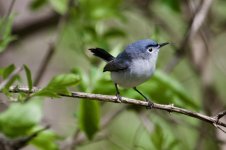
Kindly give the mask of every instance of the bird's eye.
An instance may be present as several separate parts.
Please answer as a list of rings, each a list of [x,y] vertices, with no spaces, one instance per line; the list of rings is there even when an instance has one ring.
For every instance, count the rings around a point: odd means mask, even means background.
[[[149,49],[148,47],[148,51],[151,52],[154,50],[150,47]]]

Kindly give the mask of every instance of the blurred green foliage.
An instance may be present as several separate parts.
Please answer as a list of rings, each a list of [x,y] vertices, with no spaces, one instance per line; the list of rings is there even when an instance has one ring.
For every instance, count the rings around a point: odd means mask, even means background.
[[[26,135],[30,129],[31,130],[34,127],[40,122],[42,115],[42,110],[41,103],[40,99],[39,99],[36,98],[31,101],[25,104],[16,103],[11,105],[9,109],[8,109],[4,112],[0,114],[0,130],[6,135],[12,137],[16,137],[24,135]]]
[[[12,35],[11,34],[12,28],[14,17],[15,16],[10,16],[6,17],[0,18],[0,53],[4,51],[7,47],[9,43],[16,39],[16,37]]]
[[[185,89],[177,80],[162,72],[157,70],[152,78],[152,80],[148,82],[141,86],[144,92],[145,91],[146,93],[150,93],[149,95],[155,100],[159,102],[164,104],[168,103],[172,103],[182,107],[184,106],[189,107],[193,109],[198,110],[199,107],[197,103],[198,100],[194,99],[191,95],[189,95]]]
[[[56,142],[56,141],[60,139],[59,137],[54,131],[50,130],[47,130],[43,131],[36,137],[30,142],[37,147],[38,147],[39,150],[58,150],[59,148],[59,147]],[[31,129],[30,133],[33,133],[43,128],[37,126]]]
[[[7,79],[7,78],[15,69],[15,65],[12,64],[6,67],[0,68],[0,78],[1,76],[3,80]],[[9,87],[16,81],[19,81],[20,80],[20,76],[19,75],[15,75],[5,86],[2,90],[2,92],[9,96],[10,96],[10,93],[8,91]]]
[[[174,149],[175,145],[176,147],[178,143],[178,140],[174,140],[170,142],[168,142],[166,137],[164,133],[162,128],[158,125],[156,125],[153,132],[150,136],[150,139],[153,144],[155,150],[161,150],[170,149]]]
[[[33,86],[32,74],[29,66],[24,65],[24,69],[26,77],[26,82],[20,80],[20,75],[15,76],[5,87],[2,91],[8,96],[10,100],[15,100],[23,103],[10,104],[9,108],[0,114],[0,131],[11,138],[29,135],[42,128],[40,124],[43,114],[42,100],[47,97],[54,98],[60,98],[59,94],[66,95],[70,95],[69,88],[85,92],[115,95],[115,89],[108,73],[102,73],[104,63],[91,55],[86,48],[95,47],[102,47],[114,55],[116,55],[122,50],[124,46],[133,41],[143,38],[152,38],[158,41],[168,41],[173,42],[177,45],[184,36],[184,32],[188,25],[184,18],[183,9],[184,2],[177,0],[151,0],[149,6],[141,8],[141,1],[103,0],[32,0],[30,4],[30,9],[36,12],[47,6],[52,8],[55,12],[61,16],[60,27],[61,30],[57,30],[59,39],[56,43],[56,52],[68,59],[71,57],[74,59],[70,63],[70,67],[57,61],[57,66],[61,65],[65,68],[71,69],[71,73],[57,75],[50,80],[41,90],[34,94],[26,94],[20,93],[15,95],[8,92],[10,85],[23,83],[27,84],[30,91]],[[132,108],[121,113],[107,128],[109,134],[107,138],[102,139],[102,143],[95,142],[97,133],[102,131],[101,124],[102,114],[114,112],[118,106],[111,104],[103,104],[96,101],[90,101],[81,99],[75,110],[76,129],[80,129],[86,136],[89,141],[87,145],[81,145],[78,149],[100,149],[104,148],[113,149],[126,149],[122,144],[130,149],[146,149],[163,150],[170,149],[177,150],[184,149],[189,150],[194,149],[199,140],[197,127],[200,125],[200,121],[183,117],[162,114],[158,112],[151,111],[149,120],[153,129],[149,131],[140,118],[138,109]],[[178,65],[173,73],[169,74],[161,71],[172,56],[173,55],[172,48],[169,47],[160,52],[158,65],[158,69],[150,80],[138,87],[143,92],[151,99],[156,102],[164,104],[171,104],[196,111],[202,111],[201,98],[201,91],[194,72],[190,66],[189,61],[184,61]],[[30,142],[40,150],[55,150],[60,149],[56,142],[61,140],[55,131],[47,130],[40,133],[40,134]],[[12,28],[14,17],[10,16],[9,18],[0,18],[0,53],[5,50],[11,41],[15,40],[15,36],[11,35]],[[223,23],[226,18],[223,5],[226,2],[220,1],[218,5],[215,4],[212,11],[219,16],[217,22]],[[0,68],[0,77],[5,80],[15,69],[15,65]],[[130,89],[120,89],[121,95],[131,98],[142,99],[137,93]],[[205,148],[208,149],[213,149],[217,146],[209,138]],[[136,133],[138,124],[140,124],[142,132]],[[138,134],[141,140],[133,140]],[[109,139],[115,137],[114,143]],[[214,30],[219,30],[216,24]],[[67,129],[71,132],[75,129]],[[193,76],[185,81],[184,81],[188,77]],[[134,145],[140,145],[135,148]],[[150,12],[149,16],[146,12]]]

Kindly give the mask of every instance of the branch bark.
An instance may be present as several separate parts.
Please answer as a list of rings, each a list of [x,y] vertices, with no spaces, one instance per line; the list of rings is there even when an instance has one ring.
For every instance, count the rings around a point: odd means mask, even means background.
[[[204,121],[213,125],[214,126],[222,127],[226,127],[226,123],[223,122],[219,120],[219,117],[215,117],[220,115],[222,119],[222,114],[226,114],[223,112],[224,113],[220,112],[221,113],[214,115],[216,116],[208,116],[200,113],[177,107],[172,104],[166,105],[167,104],[162,104],[154,103],[152,109],[164,110],[165,111],[169,112],[173,112],[181,114],[188,116]],[[104,102],[107,102],[118,103],[117,101],[117,97],[108,95],[96,94],[80,92],[75,92],[71,91],[69,95],[59,94],[59,96],[65,97],[80,98],[90,100],[96,100]],[[11,87],[10,87],[9,91],[13,93],[34,93],[40,90],[39,88],[35,88],[35,86],[30,92],[28,88],[29,87],[23,87],[13,86]],[[122,98],[122,103],[129,104],[146,107],[148,106],[148,102],[134,99],[123,97]]]

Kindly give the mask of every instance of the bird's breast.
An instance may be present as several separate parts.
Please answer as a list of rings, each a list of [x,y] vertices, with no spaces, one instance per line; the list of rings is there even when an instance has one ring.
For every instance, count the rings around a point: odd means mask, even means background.
[[[155,64],[152,64],[152,62],[148,60],[142,59],[138,59],[136,60],[131,62],[131,65],[129,70],[131,75],[135,77],[133,78],[149,78],[152,74],[155,69]]]
[[[155,69],[155,64],[154,64],[149,60],[139,59],[135,59],[137,60],[131,61],[129,68],[125,70],[117,72],[112,72],[111,75],[113,81],[123,87],[128,87],[126,88],[134,87],[140,84],[141,84],[150,78],[150,77],[153,73]]]

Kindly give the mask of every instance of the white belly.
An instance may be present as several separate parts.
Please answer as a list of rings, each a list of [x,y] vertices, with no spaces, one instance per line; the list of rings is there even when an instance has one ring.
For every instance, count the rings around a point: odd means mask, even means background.
[[[123,87],[128,88],[135,87],[141,84],[150,78],[153,73],[155,69],[155,64],[153,65],[151,64],[153,63],[147,60],[145,61],[142,59],[139,60],[137,60],[131,63],[131,68],[130,66],[127,70],[116,72],[111,72],[111,77],[114,82]]]

